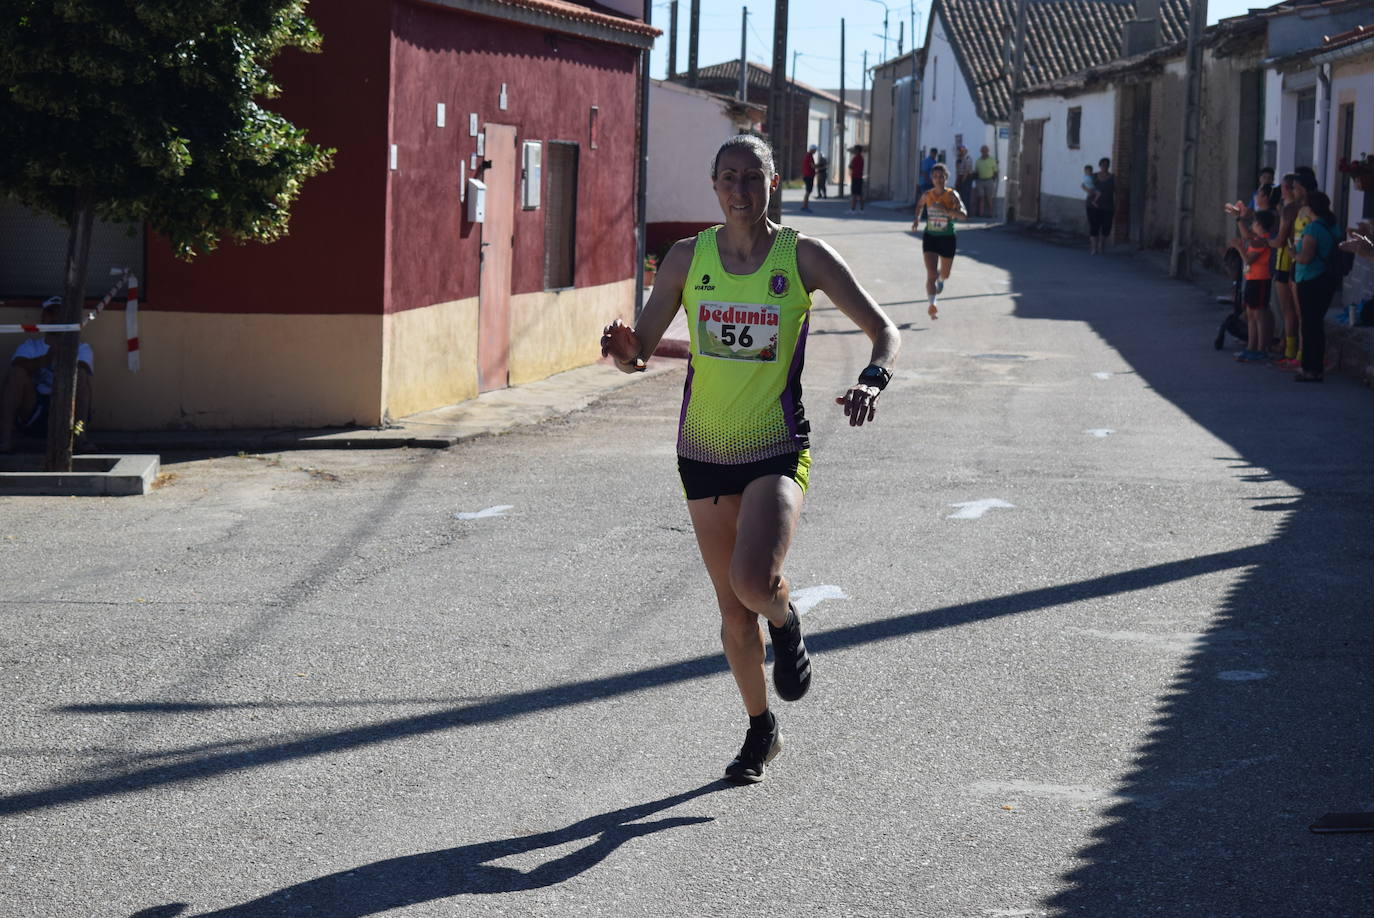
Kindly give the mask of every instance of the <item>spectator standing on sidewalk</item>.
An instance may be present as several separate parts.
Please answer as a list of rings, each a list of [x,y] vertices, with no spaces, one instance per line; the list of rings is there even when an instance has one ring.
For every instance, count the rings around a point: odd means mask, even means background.
[[[972,201],[972,187],[974,179],[974,162],[968,150],[965,146],[960,145],[957,150],[956,167],[956,180],[955,189],[963,202],[967,203]]]
[[[1246,313],[1247,331],[1247,345],[1235,358],[1241,362],[1263,362],[1268,360],[1268,349],[1272,336],[1272,314],[1269,308],[1274,249],[1269,244],[1277,230],[1277,219],[1272,211],[1264,210],[1252,212],[1242,206],[1239,210],[1233,206],[1228,210],[1236,214],[1238,230],[1245,241],[1244,260],[1246,264],[1242,297]]]
[[[888,381],[900,341],[896,328],[834,250],[823,242],[767,220],[769,199],[780,187],[772,149],[756,135],[737,135],[720,146],[711,170],[712,185],[725,223],[678,242],[668,252],[646,306],[633,330],[618,319],[604,328],[600,349],[624,372],[641,371],[680,307],[688,310],[691,354],[677,441],[678,468],[699,547],[720,607],[722,645],[750,722],[743,745],[724,773],[737,783],[757,783],[783,747],[778,722],[769,705],[760,617],[767,619],[775,656],[773,675],[777,695],[788,701],[800,699],[810,686],[811,668],[783,565],[799,521],[810,469],[809,428],[801,402],[801,375],[813,292],[819,289],[871,339],[870,364],[837,400],[854,427],[874,419],[876,400]],[[615,588],[632,596],[634,584],[616,583]]]
[[[1341,234],[1327,194],[1315,190],[1308,195],[1308,207],[1313,217],[1305,224],[1294,255],[1302,333],[1302,370],[1294,377],[1296,382],[1321,382],[1324,378],[1325,340],[1325,315],[1339,282],[1333,260]]]
[[[1293,243],[1295,223],[1306,204],[1306,188],[1299,183],[1295,172],[1283,175],[1280,185],[1279,229],[1271,243],[1275,250],[1275,274],[1274,281],[1284,329],[1283,355],[1275,364],[1283,370],[1296,370],[1300,365],[1298,358],[1301,345],[1301,324],[1297,301],[1296,282],[1293,276]]]
[[[815,155],[818,147],[812,143],[804,156],[801,168],[804,186],[804,199],[801,207],[802,211],[810,212],[809,202],[814,186],[816,171]]]
[[[817,188],[817,198],[824,199],[828,197],[827,188],[829,173],[829,159],[823,152],[819,152],[817,158],[816,164]]]
[[[922,195],[932,187],[931,171],[937,161],[938,153],[937,148],[932,147],[920,163],[918,182],[918,191]]]
[[[1257,190],[1253,195],[1249,205],[1252,210],[1257,211],[1268,209],[1267,197],[1269,189],[1273,186],[1275,172],[1272,167],[1266,166],[1260,169]]]
[[[988,146],[982,145],[980,158],[975,162],[975,178],[976,198],[975,215],[981,218],[992,218],[997,185],[1000,177],[998,160],[990,154]]]
[[[1116,187],[1115,178],[1110,171],[1110,159],[1102,158],[1099,162],[1099,170],[1094,176],[1095,195],[1090,197],[1088,212],[1090,244],[1090,251],[1094,254],[1103,254],[1113,229]]]
[[[856,145],[850,148],[852,154],[849,164],[849,172],[851,183],[851,202],[850,215],[864,210],[864,168],[865,164],[862,145]]]

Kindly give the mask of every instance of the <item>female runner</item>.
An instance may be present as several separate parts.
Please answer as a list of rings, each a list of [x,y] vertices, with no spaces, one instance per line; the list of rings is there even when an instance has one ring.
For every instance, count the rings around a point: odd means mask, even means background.
[[[830,246],[767,219],[769,199],[780,186],[771,148],[757,135],[737,135],[719,147],[710,177],[726,222],[675,244],[662,262],[651,295],[634,329],[617,320],[605,327],[600,346],[624,373],[642,370],[680,306],[688,310],[691,351],[677,444],[679,471],[700,551],[720,605],[722,645],[750,721],[741,750],[726,768],[726,777],[740,783],[757,783],[783,747],[778,722],[769,705],[760,617],[767,619],[775,656],[773,676],[777,695],[789,701],[801,698],[811,685],[811,666],[782,567],[801,513],[810,470],[809,427],[802,408],[800,379],[813,290],[820,290],[872,340],[871,363],[838,401],[853,427],[872,420],[900,343],[897,329]]]
[[[930,172],[933,187],[924,193],[916,206],[917,215],[924,208],[926,212],[926,227],[923,237],[923,255],[927,273],[926,290],[929,302],[928,313],[932,320],[938,318],[938,295],[943,291],[945,281],[949,278],[956,251],[955,218],[967,218],[965,207],[956,190],[947,188],[948,171],[944,163],[935,163]],[[920,216],[912,225],[912,230],[916,231]]]

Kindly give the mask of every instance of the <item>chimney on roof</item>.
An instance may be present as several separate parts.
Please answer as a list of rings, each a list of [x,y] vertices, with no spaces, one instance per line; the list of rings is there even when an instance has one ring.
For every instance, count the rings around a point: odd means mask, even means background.
[[[1162,40],[1160,0],[1137,0],[1135,7],[1135,18],[1127,21],[1123,24],[1122,47],[1122,57],[1128,57],[1147,52],[1161,46]]]

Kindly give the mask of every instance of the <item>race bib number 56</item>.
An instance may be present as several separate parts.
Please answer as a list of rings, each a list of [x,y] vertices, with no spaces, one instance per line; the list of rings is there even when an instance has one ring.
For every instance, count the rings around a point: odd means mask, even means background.
[[[698,351],[699,355],[727,359],[770,362],[776,361],[780,315],[780,307],[774,304],[744,304],[703,302],[698,306],[697,331]]]

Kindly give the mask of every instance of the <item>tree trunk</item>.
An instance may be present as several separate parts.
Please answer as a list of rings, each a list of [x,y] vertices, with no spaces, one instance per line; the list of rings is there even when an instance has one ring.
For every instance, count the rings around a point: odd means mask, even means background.
[[[72,472],[73,433],[77,378],[77,360],[80,338],[79,331],[55,335],[57,343],[53,346],[53,388],[49,405],[48,435],[45,467],[48,472]],[[92,193],[82,190],[77,193],[70,219],[63,304],[57,321],[62,324],[77,324],[83,312],[86,281],[94,213]]]

